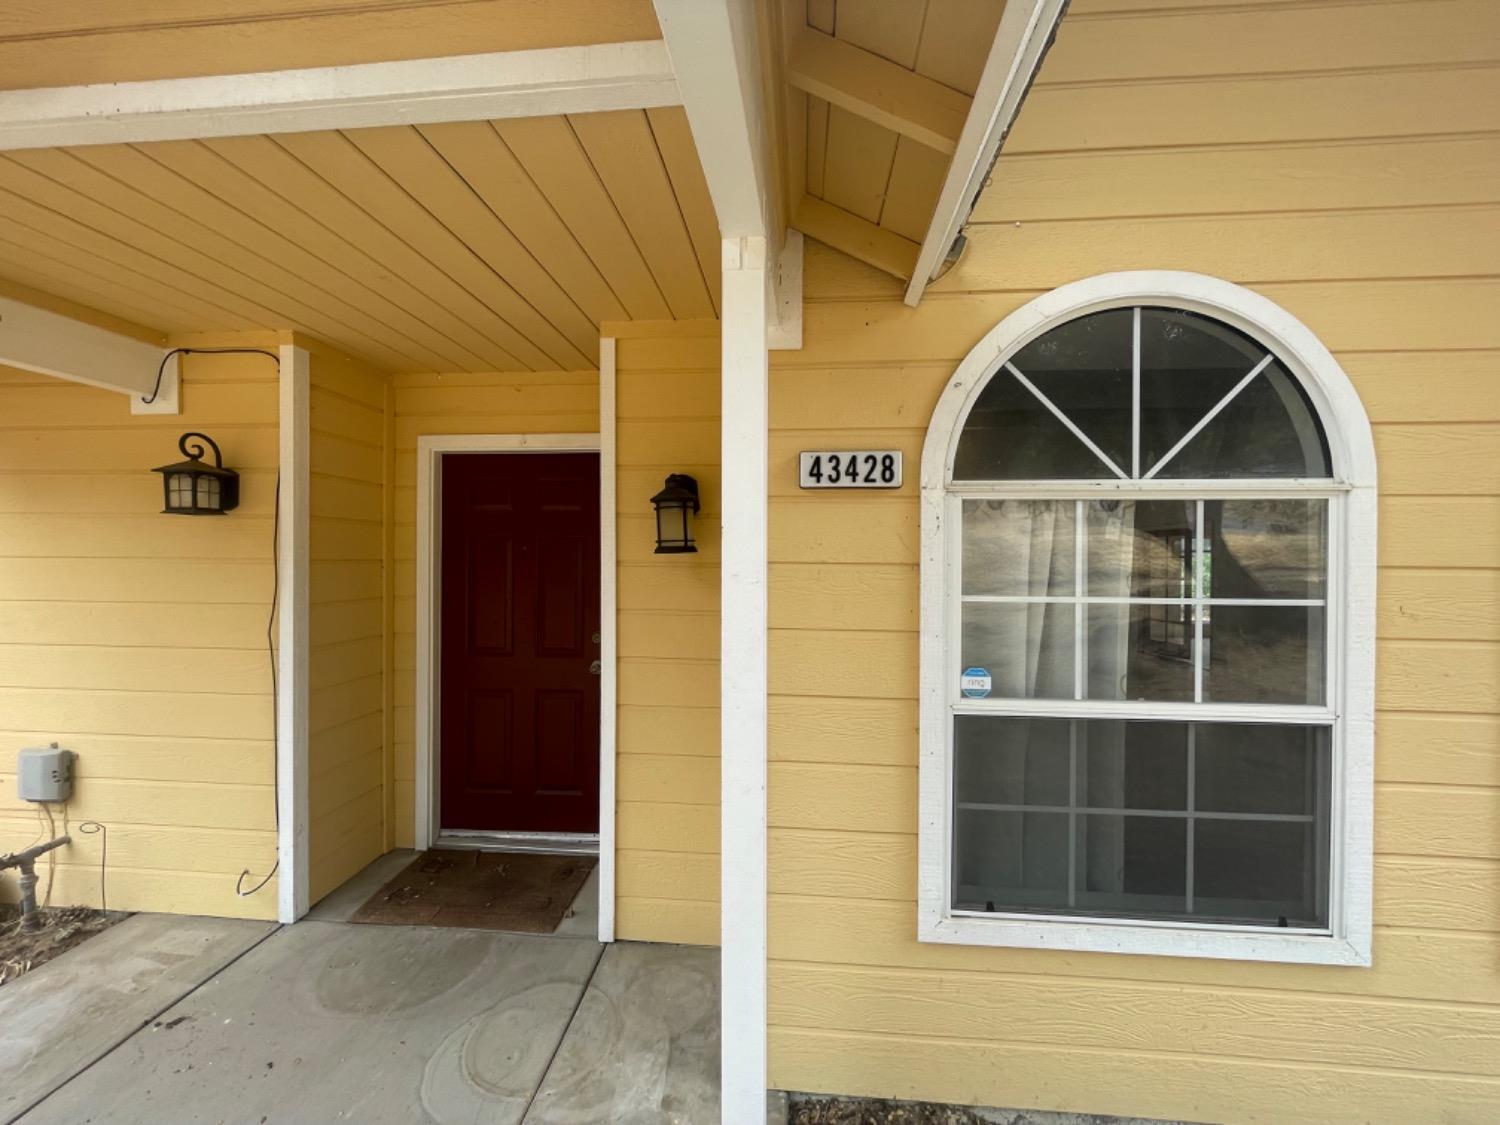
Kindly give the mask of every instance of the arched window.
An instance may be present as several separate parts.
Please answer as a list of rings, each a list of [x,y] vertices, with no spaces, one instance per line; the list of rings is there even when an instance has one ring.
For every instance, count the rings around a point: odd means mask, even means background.
[[[1243,288],[1195,274],[1110,274],[1057,289],[1006,318],[963,362],[936,409],[923,452],[921,934],[923,940],[1350,964],[1369,963],[1373,727],[1374,457],[1367,417],[1336,361],[1305,327],[1269,301]]]

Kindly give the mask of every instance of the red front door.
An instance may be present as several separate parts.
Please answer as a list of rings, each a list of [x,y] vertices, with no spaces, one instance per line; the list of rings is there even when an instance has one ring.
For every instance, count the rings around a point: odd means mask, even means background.
[[[443,829],[589,833],[598,832],[599,676],[599,462],[597,453],[445,454],[441,463],[440,824]]]

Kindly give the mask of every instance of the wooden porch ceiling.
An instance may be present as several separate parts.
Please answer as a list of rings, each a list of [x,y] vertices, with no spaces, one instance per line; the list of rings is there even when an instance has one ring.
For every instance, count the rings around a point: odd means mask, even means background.
[[[167,333],[293,327],[393,371],[549,370],[596,367],[601,320],[695,318],[718,315],[718,227],[683,110],[676,108],[206,140],[12,151],[0,156],[0,277]]]
[[[792,225],[813,237],[900,278],[909,279],[1002,14],[1005,0],[785,0],[782,12],[783,72],[788,145],[788,191]]]

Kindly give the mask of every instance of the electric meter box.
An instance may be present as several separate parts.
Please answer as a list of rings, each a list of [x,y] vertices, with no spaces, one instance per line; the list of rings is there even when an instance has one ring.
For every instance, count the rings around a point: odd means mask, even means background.
[[[17,796],[24,800],[42,802],[65,801],[71,797],[73,778],[73,765],[76,755],[68,749],[51,748],[27,748],[19,751],[17,770]]]

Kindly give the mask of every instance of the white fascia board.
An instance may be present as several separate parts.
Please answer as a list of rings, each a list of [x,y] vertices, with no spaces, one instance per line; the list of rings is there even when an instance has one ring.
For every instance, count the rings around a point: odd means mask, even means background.
[[[1014,121],[1067,6],[1068,0],[1011,0],[1006,5],[953,158],[948,169],[905,296],[906,305],[916,306],[965,224],[1004,139]]]
[[[162,394],[138,412],[177,413],[177,375],[175,362],[162,369],[167,349],[78,320],[0,296],[0,364],[131,395],[133,407],[156,388],[158,371],[162,371]]]
[[[666,47],[661,40],[653,40],[327,67],[0,92],[0,150],[106,143],[122,143],[548,115],[673,105],[681,102]]]

